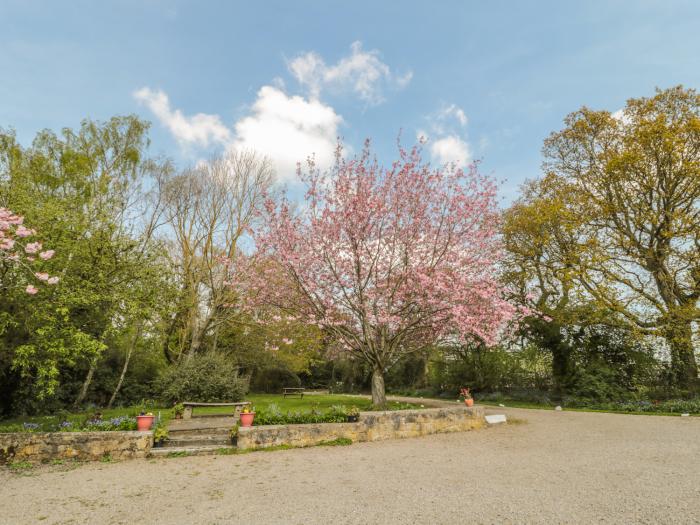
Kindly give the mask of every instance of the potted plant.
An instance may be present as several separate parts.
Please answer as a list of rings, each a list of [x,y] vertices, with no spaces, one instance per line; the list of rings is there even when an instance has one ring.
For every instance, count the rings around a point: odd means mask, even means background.
[[[470,388],[461,388],[460,391],[460,397],[464,399],[465,405],[468,407],[472,407],[474,404],[474,400],[470,392]]]
[[[174,405],[173,410],[175,418],[176,419],[181,419],[183,418],[184,410],[184,406],[182,403],[178,403]]]
[[[254,407],[247,406],[243,408],[243,409],[240,415],[240,422],[241,422],[240,426],[245,427],[252,427],[255,415]]]
[[[236,445],[237,441],[239,426],[237,422],[231,429],[229,435],[230,440],[233,445]]]
[[[163,445],[169,438],[167,429],[159,425],[154,432],[154,447],[162,447]]]
[[[136,416],[137,424],[137,431],[146,431],[150,430],[153,424],[155,417],[151,412],[147,413],[141,412],[140,415]]]
[[[353,406],[348,410],[347,415],[347,421],[350,422],[358,422],[359,420],[359,409],[355,406]]]

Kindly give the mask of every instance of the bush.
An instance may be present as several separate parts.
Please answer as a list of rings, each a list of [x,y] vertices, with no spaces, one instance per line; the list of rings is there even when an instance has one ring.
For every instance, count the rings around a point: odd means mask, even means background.
[[[242,400],[248,389],[248,381],[239,376],[237,366],[223,355],[215,353],[209,353],[194,357],[165,371],[156,382],[156,390],[162,400],[170,404],[185,401],[212,402],[236,402]]]
[[[251,383],[251,388],[253,392],[268,393],[281,393],[284,387],[301,387],[301,380],[296,374],[287,369],[274,367],[258,370],[253,376]]]
[[[631,392],[619,384],[618,377],[618,372],[610,366],[601,362],[593,362],[585,368],[576,370],[567,389],[568,395],[574,398],[584,399],[596,402],[627,399],[632,396]]]

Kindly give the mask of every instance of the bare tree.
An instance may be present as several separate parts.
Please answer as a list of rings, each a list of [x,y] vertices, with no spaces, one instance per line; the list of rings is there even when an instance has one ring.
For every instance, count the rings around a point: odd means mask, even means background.
[[[169,182],[165,188],[166,217],[172,230],[171,254],[179,275],[181,295],[179,317],[182,321],[178,359],[189,358],[200,350],[205,337],[211,333],[214,337],[214,348],[219,327],[233,317],[234,311],[227,306],[233,302],[231,289],[225,285],[226,275],[222,257],[232,262],[237,258],[250,228],[255,220],[273,181],[274,174],[270,160],[251,151],[231,151],[222,156],[183,171]]]

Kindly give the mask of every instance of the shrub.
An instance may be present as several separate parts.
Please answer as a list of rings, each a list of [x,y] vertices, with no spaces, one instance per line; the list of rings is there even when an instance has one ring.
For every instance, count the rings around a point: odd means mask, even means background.
[[[161,399],[169,404],[185,401],[214,402],[234,402],[242,400],[248,389],[248,381],[239,376],[237,366],[223,355],[215,353],[209,353],[193,357],[181,364],[168,369],[161,375],[156,383],[156,389]]]
[[[281,393],[284,387],[301,387],[301,379],[293,372],[284,368],[273,367],[259,370],[254,374],[251,383],[251,388],[254,392],[275,393]]]

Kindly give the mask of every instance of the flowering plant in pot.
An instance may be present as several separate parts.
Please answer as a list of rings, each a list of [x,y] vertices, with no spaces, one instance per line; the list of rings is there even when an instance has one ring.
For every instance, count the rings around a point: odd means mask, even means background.
[[[141,412],[140,415],[136,416],[137,424],[137,431],[146,431],[150,430],[153,424],[155,418],[154,414],[150,412],[148,413]]]
[[[355,406],[353,406],[348,410],[347,415],[347,421],[350,422],[357,422],[359,419],[359,409]]]
[[[474,401],[469,388],[461,388],[460,391],[460,396],[464,401],[466,406],[469,407],[473,406],[474,402]]]
[[[241,427],[252,427],[255,415],[254,407],[247,406],[243,408],[240,417]]]

